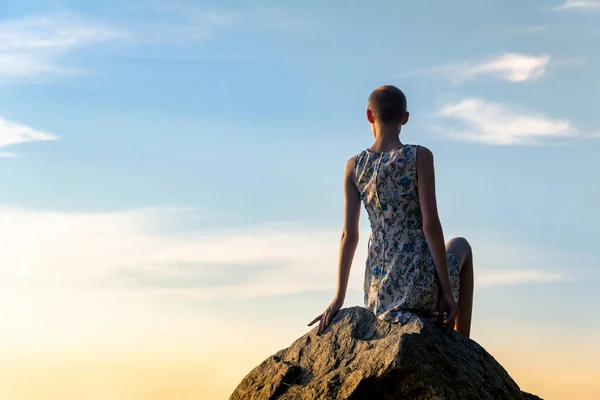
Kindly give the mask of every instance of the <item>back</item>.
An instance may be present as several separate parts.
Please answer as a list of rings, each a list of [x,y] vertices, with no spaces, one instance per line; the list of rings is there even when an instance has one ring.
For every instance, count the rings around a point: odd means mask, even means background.
[[[416,156],[419,145],[405,145],[404,147],[384,153],[377,153],[365,150],[356,157],[354,174],[356,185],[369,216],[372,230],[384,229],[393,237],[401,235],[407,230],[422,229],[422,219],[417,186]]]
[[[416,161],[419,145],[405,145],[404,147],[385,153],[376,153],[366,150],[357,156],[354,167],[355,183],[369,216],[371,229],[364,281],[365,306],[381,318],[389,322],[406,323],[414,313],[424,315],[428,315],[436,311],[438,290],[433,260],[422,229],[421,209],[418,195]]]

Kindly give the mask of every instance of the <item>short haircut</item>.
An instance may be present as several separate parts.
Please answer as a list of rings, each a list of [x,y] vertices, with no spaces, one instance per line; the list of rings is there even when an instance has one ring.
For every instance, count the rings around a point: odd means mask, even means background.
[[[368,103],[368,107],[371,111],[375,119],[382,123],[397,123],[401,121],[407,110],[407,100],[405,94],[398,88],[392,85],[385,85],[379,87],[373,91],[369,97]]]

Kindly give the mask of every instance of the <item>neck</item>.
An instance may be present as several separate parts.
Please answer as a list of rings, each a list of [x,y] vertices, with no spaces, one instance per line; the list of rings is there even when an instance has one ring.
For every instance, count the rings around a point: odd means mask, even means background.
[[[373,133],[375,137],[375,141],[371,147],[371,150],[379,152],[387,152],[402,146],[402,144],[399,135],[400,134],[398,126],[388,126],[376,124],[373,127]]]

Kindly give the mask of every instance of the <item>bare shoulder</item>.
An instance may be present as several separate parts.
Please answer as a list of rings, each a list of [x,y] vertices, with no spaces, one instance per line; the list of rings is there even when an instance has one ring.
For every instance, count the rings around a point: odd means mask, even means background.
[[[434,157],[432,151],[427,148],[423,146],[419,146],[417,150],[415,166],[418,178],[418,182],[424,185],[433,177],[434,173]]]
[[[433,160],[433,155],[432,151],[428,148],[424,146],[418,146],[417,149],[417,161],[422,160],[426,162]]]
[[[355,163],[358,156],[356,155],[348,159],[348,160],[346,164],[347,166],[351,166],[353,167]]]
[[[346,165],[345,170],[347,174],[353,173],[357,157],[358,156],[352,156],[346,163]]]

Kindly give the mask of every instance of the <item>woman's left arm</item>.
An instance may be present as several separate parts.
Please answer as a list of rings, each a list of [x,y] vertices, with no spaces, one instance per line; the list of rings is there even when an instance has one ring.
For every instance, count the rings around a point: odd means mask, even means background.
[[[322,333],[329,325],[333,316],[340,310],[344,302],[348,283],[350,270],[359,239],[359,222],[361,201],[359,192],[354,181],[354,170],[355,156],[347,162],[344,177],[345,210],[344,225],[342,233],[338,263],[338,275],[336,295],[333,301],[322,314],[315,318],[309,325],[310,326],[320,320],[317,334]]]

